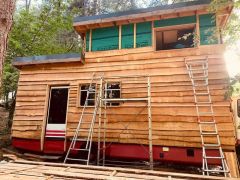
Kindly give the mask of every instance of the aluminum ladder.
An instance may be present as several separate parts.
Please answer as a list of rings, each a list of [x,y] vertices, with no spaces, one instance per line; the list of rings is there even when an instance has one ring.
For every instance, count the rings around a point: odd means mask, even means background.
[[[82,162],[86,164],[87,165],[89,165],[91,152],[92,146],[92,141],[93,137],[94,127],[96,120],[96,116],[97,116],[100,103],[100,93],[97,95],[93,112],[85,112],[88,106],[88,103],[89,95],[93,93],[96,93],[97,83],[94,89],[94,80],[99,79],[98,77],[97,79],[94,73],[91,80],[91,82],[87,91],[87,94],[86,98],[82,111],[79,122],[77,127],[70,145],[64,160],[64,164],[68,161],[73,161]],[[87,158],[73,158],[69,157],[72,151],[78,152],[80,156],[82,152],[82,154],[87,154]],[[87,137],[83,138],[79,137],[82,132],[87,132]],[[84,142],[85,143],[83,149],[81,145],[81,147],[76,147],[77,142],[83,143]],[[90,115],[91,116],[92,114],[91,121],[87,121],[85,117]],[[84,124],[84,128],[82,127]]]
[[[229,169],[227,165],[226,161],[221,145],[221,143],[217,126],[214,114],[212,101],[209,88],[208,71],[208,57],[207,57],[203,59],[193,59],[189,60],[185,59],[185,63],[192,85],[198,121],[200,132],[202,147],[202,167],[203,175],[224,174],[225,178],[230,176]],[[209,160],[218,160],[221,164],[221,169],[209,169]],[[218,154],[217,156],[212,156],[214,155],[209,154],[211,150],[217,150]],[[211,143],[206,143],[206,138],[211,138],[215,141]]]

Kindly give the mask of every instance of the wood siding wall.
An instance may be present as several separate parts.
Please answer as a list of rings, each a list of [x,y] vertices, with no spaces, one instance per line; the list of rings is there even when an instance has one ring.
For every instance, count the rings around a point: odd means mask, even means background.
[[[44,65],[32,66],[26,66],[21,69],[17,97],[16,109],[13,123],[12,134],[13,137],[23,138],[40,139],[42,130],[41,130],[46,111],[46,92],[48,86],[57,85],[70,85],[70,93],[67,120],[67,137],[72,136],[79,120],[81,107],[77,107],[79,84],[89,83],[93,72],[102,73],[106,76],[125,75],[139,75],[148,74],[151,76],[152,88],[153,145],[157,145],[187,147],[201,147],[192,87],[184,62],[184,58],[200,58],[209,57],[209,77],[210,89],[214,105],[214,110],[222,142],[224,149],[234,150],[235,141],[234,132],[234,128],[230,111],[230,102],[224,98],[228,82],[228,76],[222,54],[224,46],[218,45],[211,45],[198,48],[155,52],[151,47],[128,50],[123,50],[103,52],[96,52],[86,53],[86,64],[77,63]],[[148,129],[147,110],[144,103],[129,103],[125,102],[118,107],[109,107],[107,111],[108,116],[107,131],[106,137],[108,142],[133,143],[139,143],[148,144]],[[144,96],[146,84],[141,83],[127,82],[126,78],[122,83],[122,97],[135,97]],[[206,141],[216,141],[210,138]],[[137,117],[134,115],[140,113]]]

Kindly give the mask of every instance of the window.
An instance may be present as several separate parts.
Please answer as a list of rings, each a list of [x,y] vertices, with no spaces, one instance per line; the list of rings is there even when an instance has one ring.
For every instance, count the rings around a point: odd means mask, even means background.
[[[90,90],[91,91],[89,91],[89,86],[91,85],[87,84],[84,84],[86,85],[81,85],[80,88],[80,106],[84,106],[85,104],[86,98],[87,100],[87,101],[86,104],[88,106],[93,106],[95,105],[96,89],[96,84],[93,84]],[[88,100],[87,97],[88,90],[89,92]]]
[[[105,91],[106,94],[106,98],[109,99],[116,99],[121,97],[121,92],[120,83],[107,83],[107,87]],[[121,104],[118,102],[111,101],[106,104],[109,106],[117,106]]]
[[[240,117],[240,99],[238,99],[237,102],[237,112],[239,119]]]
[[[188,27],[177,29],[163,29],[159,31],[156,31],[156,50],[163,50],[176,49],[189,48],[194,47],[194,37],[195,29],[192,25],[192,27]]]

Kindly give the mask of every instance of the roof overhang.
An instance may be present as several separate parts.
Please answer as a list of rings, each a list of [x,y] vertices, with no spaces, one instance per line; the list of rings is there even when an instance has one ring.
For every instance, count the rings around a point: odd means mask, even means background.
[[[22,57],[18,57],[14,60],[13,64],[15,67],[19,67],[29,65],[47,64],[58,63],[75,62],[79,62],[84,63],[84,60],[82,59],[80,54],[74,53],[70,53],[72,54],[65,54],[47,55],[40,56]]]
[[[83,17],[81,16],[75,18],[73,25],[76,30],[79,34],[83,34],[89,29],[93,29],[97,28],[113,26],[117,25],[149,21],[164,19],[184,16],[207,13],[209,5],[211,2],[211,0],[199,0],[193,1],[173,4],[171,5],[167,5],[148,8],[132,10],[114,13]],[[226,9],[222,10],[224,13],[229,15],[229,7],[226,7]]]

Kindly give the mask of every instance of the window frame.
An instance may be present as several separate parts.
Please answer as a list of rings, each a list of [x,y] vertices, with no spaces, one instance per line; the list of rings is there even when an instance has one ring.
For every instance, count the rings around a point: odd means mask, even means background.
[[[104,97],[105,99],[105,95],[108,90],[112,91],[116,90],[114,91],[119,91],[120,97],[118,98],[113,98],[116,99],[121,99],[122,97],[122,84],[119,80],[118,82],[114,81],[108,81],[107,83],[106,81],[105,87],[109,85],[107,84],[119,84],[119,89],[107,89],[107,91],[104,87]],[[107,102],[106,105],[108,107],[119,107],[121,104],[121,102]],[[118,103],[118,105],[112,105],[112,103]],[[106,99],[110,99],[108,98],[106,97]]]
[[[157,35],[156,37],[157,32],[171,31],[176,30],[181,30],[190,28],[194,28],[196,35],[199,36],[198,30],[198,26],[197,23],[192,23],[190,24],[184,24],[171,26],[159,27],[154,28],[153,33],[154,31],[154,42],[152,43],[154,47],[153,48],[155,52],[168,51],[181,50],[186,49],[190,49],[197,48],[198,46],[198,42],[195,46],[191,47],[184,48],[178,49],[169,49],[161,50],[157,50]]]
[[[78,94],[77,103],[77,107],[84,107],[84,105],[81,105],[81,99],[82,93],[83,91],[87,91],[88,90],[83,90],[81,89],[83,85],[84,86],[90,86],[90,83],[82,83],[84,84],[79,84],[78,89]],[[96,86],[95,87],[94,99],[90,99],[93,100],[94,100],[94,105],[86,105],[86,107],[94,107],[96,102],[96,98],[97,88],[97,84],[95,83],[92,84]],[[85,102],[84,103],[85,105]]]

